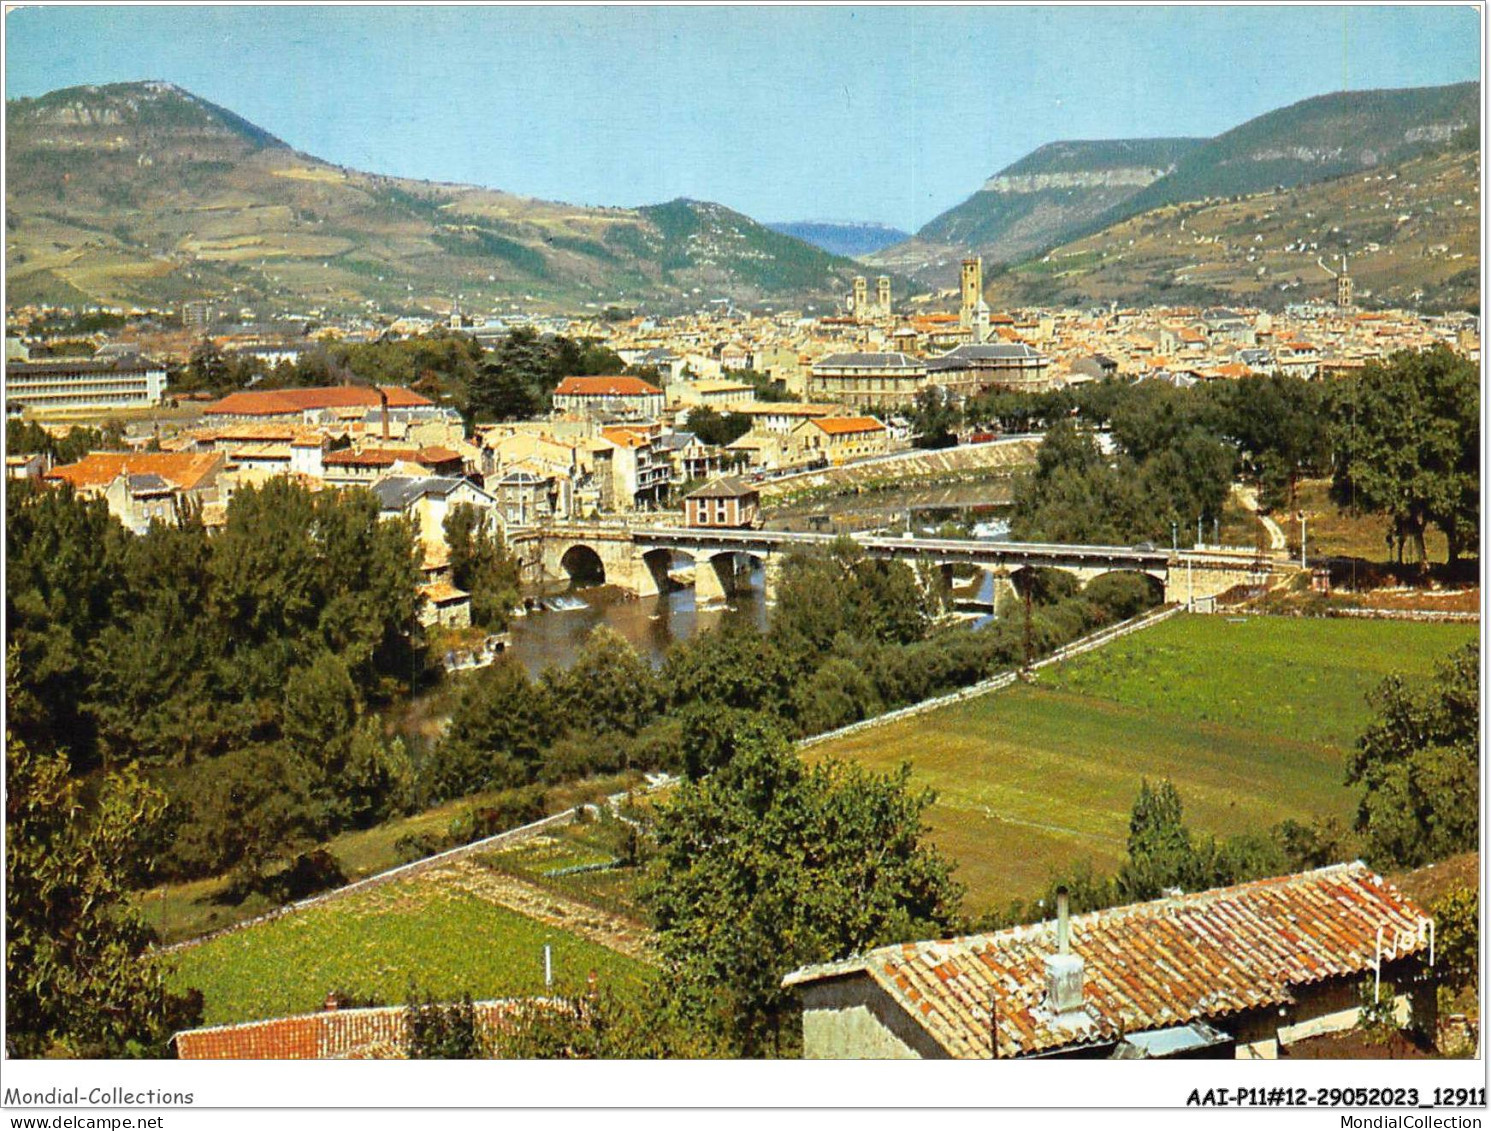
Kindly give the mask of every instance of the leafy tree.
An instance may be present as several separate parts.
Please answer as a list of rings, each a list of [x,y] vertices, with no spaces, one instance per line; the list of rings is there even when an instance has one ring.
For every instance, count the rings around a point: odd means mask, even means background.
[[[1477,366],[1442,344],[1424,352],[1395,352],[1385,363],[1371,362],[1343,388],[1332,438],[1336,452],[1333,493],[1340,504],[1389,517],[1401,562],[1404,544],[1412,544],[1419,562],[1425,562],[1424,533],[1430,522],[1438,526],[1447,537],[1451,567],[1479,535],[1479,447],[1480,387]]]
[[[1329,466],[1329,407],[1326,385],[1279,374],[1264,376],[1250,376],[1234,381],[1208,383],[1201,391],[1216,401],[1221,430],[1237,444],[1243,468],[1262,488],[1261,500],[1268,506],[1294,508],[1299,477]]]
[[[128,770],[108,775],[92,804],[85,805],[83,784],[70,776],[66,757],[40,751],[15,734],[6,733],[6,1036],[9,1056],[60,1055],[87,1057],[160,1056],[168,1036],[199,1021],[201,995],[173,995],[165,986],[166,969],[143,954],[153,938],[129,903],[129,886],[146,868],[140,853],[163,814],[166,799]]]
[[[469,995],[454,1003],[440,1003],[427,995],[409,1003],[409,1043],[408,1054],[410,1059],[480,1059],[488,1054],[486,1039],[477,1022],[474,1004]]]
[[[449,726],[436,749],[433,763],[425,775],[433,800],[441,800],[479,791],[527,784],[536,780],[546,747],[560,731],[550,695],[544,685],[531,682],[520,664],[506,656],[464,678]]]
[[[640,986],[606,986],[531,1003],[494,1034],[493,1055],[505,1059],[613,1059],[636,1060],[669,1059],[701,1059],[726,1055],[718,1041],[699,1031],[668,1008],[662,988],[650,980]]]
[[[712,446],[725,446],[738,439],[751,429],[752,423],[750,415],[737,413],[721,413],[709,406],[702,406],[689,409],[686,428],[704,444]]]
[[[1182,802],[1173,784],[1167,779],[1152,788],[1147,780],[1143,780],[1131,814],[1127,862],[1120,868],[1117,878],[1117,893],[1125,902],[1132,902],[1155,898],[1168,888],[1175,886],[1189,887],[1194,876],[1195,852],[1189,831],[1182,821]]]
[[[661,673],[668,703],[676,710],[690,705],[780,714],[790,700],[795,674],[792,664],[774,640],[744,621],[729,621],[716,629],[670,647]]]
[[[854,541],[843,537],[820,552],[792,553],[784,563],[777,589],[778,601],[770,636],[800,664],[807,665],[828,652],[841,632],[886,643],[910,643],[924,637],[936,612],[939,597],[905,563],[871,560]]]
[[[1459,990],[1476,984],[1478,975],[1479,939],[1479,889],[1471,886],[1459,886],[1448,891],[1436,901],[1430,910],[1435,923],[1438,972],[1441,979],[1453,989]]]
[[[535,415],[547,406],[547,399],[558,379],[554,371],[551,355],[535,329],[520,326],[498,343],[472,380],[469,401],[469,414],[472,419],[522,419]]]
[[[1355,822],[1372,861],[1412,868],[1475,848],[1478,842],[1480,764],[1479,731],[1479,644],[1472,640],[1438,666],[1431,680],[1417,685],[1396,674],[1383,681],[1371,698],[1377,716],[1359,740],[1348,764],[1346,784],[1358,784],[1364,789]]]
[[[233,869],[233,891],[240,897],[261,888],[274,863],[319,839],[328,830],[326,803],[315,794],[322,777],[311,762],[281,743],[240,747],[223,756],[195,766],[177,791],[186,814],[172,843],[173,862],[187,874],[203,874]]]
[[[803,964],[834,959],[881,944],[940,934],[950,921],[961,894],[942,855],[924,843],[923,815],[933,796],[908,790],[909,766],[884,777],[838,761],[806,765],[778,734],[758,729],[725,767],[698,781],[686,783],[658,815],[654,829],[658,847],[641,894],[655,924],[666,989],[679,1015],[714,1035],[736,1056],[783,1054],[795,1048],[798,1027],[795,994],[780,985],[783,975]]]
[[[20,737],[41,749],[68,749],[76,767],[84,768],[95,760],[94,723],[83,709],[90,696],[90,682],[84,660],[92,640],[107,623],[119,588],[118,563],[129,535],[109,513],[104,499],[80,500],[67,485],[52,490],[15,482],[6,492],[6,637],[9,659],[19,676],[11,698],[9,722]]]
[[[500,534],[493,531],[489,520],[474,505],[462,503],[451,509],[445,520],[444,531],[449,552],[454,585],[471,593],[471,620],[475,626],[499,630],[507,626],[510,611],[518,602],[520,591],[518,562],[508,550]]]
[[[551,669],[545,673],[544,682],[559,716],[572,726],[607,735],[635,735],[653,720],[659,710],[661,690],[657,677],[650,665],[614,630],[602,625],[591,632],[571,667],[566,671]]]
[[[215,390],[225,388],[229,383],[229,361],[210,339],[203,339],[193,349],[184,374],[183,390]]]
[[[945,389],[935,385],[927,385],[917,392],[910,415],[915,447],[927,449],[937,449],[956,445],[954,430],[958,424],[960,415],[950,402]]]
[[[864,670],[850,661],[839,657],[830,657],[807,679],[800,684],[794,696],[794,712],[802,734],[811,735],[823,733],[877,714],[883,709],[874,681]]]

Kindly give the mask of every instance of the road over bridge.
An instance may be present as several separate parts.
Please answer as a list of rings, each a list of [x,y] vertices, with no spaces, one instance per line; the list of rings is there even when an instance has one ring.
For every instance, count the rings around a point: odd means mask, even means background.
[[[622,523],[545,527],[515,533],[513,543],[523,561],[525,580],[540,584],[563,580],[604,580],[648,597],[666,589],[681,564],[692,563],[697,600],[724,599],[759,563],[769,595],[782,562],[791,553],[830,544],[840,535],[763,530],[702,529],[679,526],[630,526]],[[856,534],[850,537],[871,557],[948,567],[966,566],[984,570],[998,578],[1017,582],[1020,571],[1035,568],[1058,569],[1075,575],[1082,584],[1108,572],[1129,571],[1153,578],[1169,602],[1204,603],[1237,586],[1260,587],[1269,583],[1280,563],[1252,548],[1201,547],[1176,552],[1145,546],[1136,547],[984,541]]]

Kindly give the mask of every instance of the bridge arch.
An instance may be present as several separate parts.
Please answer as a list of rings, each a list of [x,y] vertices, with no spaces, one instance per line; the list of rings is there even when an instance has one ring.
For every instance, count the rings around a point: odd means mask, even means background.
[[[575,543],[566,549],[560,558],[560,567],[568,578],[572,587],[578,588],[605,584],[607,577],[604,562],[599,552],[585,543]]]
[[[1083,587],[1084,594],[1105,603],[1121,620],[1136,615],[1148,608],[1165,603],[1166,579],[1152,571],[1132,568],[1114,568],[1091,577]]]
[[[645,551],[642,555],[643,565],[655,584],[658,593],[667,593],[684,586],[672,577],[673,570],[690,566],[697,568],[694,555],[685,550],[662,547]]]
[[[753,581],[759,570],[763,575],[762,588],[766,585],[765,579],[766,559],[760,555],[743,550],[725,550],[711,553],[702,553],[696,558],[695,575],[695,597],[697,602],[714,601],[733,598],[739,592],[755,587]]]

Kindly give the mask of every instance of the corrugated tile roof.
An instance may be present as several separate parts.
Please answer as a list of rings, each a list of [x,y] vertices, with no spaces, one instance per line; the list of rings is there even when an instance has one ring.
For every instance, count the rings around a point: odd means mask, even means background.
[[[1117,1039],[1122,1033],[1160,1028],[1293,1001],[1291,987],[1369,971],[1376,956],[1378,927],[1398,957],[1427,947],[1423,912],[1360,862],[1081,915],[1071,918],[1071,951],[1085,960],[1082,1013],[1055,1017],[1045,1005],[1045,959],[1056,952],[1054,921],[988,934],[888,946],[845,961],[804,968],[786,977],[787,986],[860,973],[871,977],[953,1057],[990,1058],[993,1028],[998,1030],[998,1057],[1010,1057]]]
[[[177,1058],[185,1060],[228,1059],[406,1059],[409,1039],[408,1006],[386,1007],[337,1010],[179,1032],[173,1037]],[[474,1002],[477,1024],[489,1028],[502,1023],[533,1002],[509,1000]]]
[[[577,376],[565,377],[554,390],[555,396],[662,396],[662,390],[637,377],[622,375],[612,376]]]
[[[225,457],[220,453],[175,452],[128,453],[94,452],[74,463],[56,467],[46,475],[46,479],[66,481],[79,490],[106,486],[120,475],[155,475],[181,490],[195,490],[224,467]]]
[[[885,430],[885,425],[874,417],[836,417],[814,418],[811,422],[826,433],[834,435],[880,432]]]
[[[360,406],[381,406],[381,401],[377,389],[358,386],[336,386],[332,387],[237,392],[204,407],[204,413],[210,415],[269,416],[296,414],[311,410]],[[391,408],[430,406],[433,402],[407,388],[399,386],[381,386]]]

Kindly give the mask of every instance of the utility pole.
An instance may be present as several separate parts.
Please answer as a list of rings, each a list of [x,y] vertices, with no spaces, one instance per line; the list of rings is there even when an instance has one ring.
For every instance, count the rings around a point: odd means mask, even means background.
[[[1196,545],[1198,549],[1202,544],[1202,515],[1198,514],[1197,525]]]
[[[1300,565],[1302,569],[1307,568],[1307,555],[1306,551],[1307,547],[1306,541],[1307,535],[1307,517],[1304,511],[1298,512],[1301,528],[1301,552]]]
[[[1031,668],[1033,656],[1032,621],[1032,587],[1028,575],[1023,586],[1024,592],[1024,630],[1023,637],[1024,659],[1024,667],[1027,672]]]
[[[1175,520],[1171,522],[1172,530],[1172,553],[1178,553],[1178,524]]]

